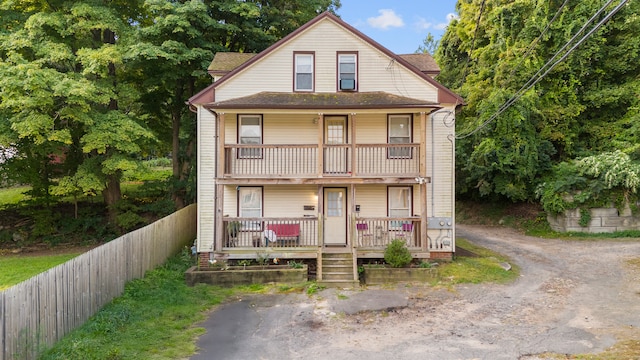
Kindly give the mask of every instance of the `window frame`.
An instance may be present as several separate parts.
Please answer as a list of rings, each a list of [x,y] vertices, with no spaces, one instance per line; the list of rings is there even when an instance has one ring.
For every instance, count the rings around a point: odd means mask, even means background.
[[[413,114],[389,114],[387,117],[387,144],[413,144]],[[391,136],[392,120],[398,118],[403,118],[407,120],[409,133],[408,136]],[[405,149],[395,149],[391,147],[387,147],[387,159],[413,159],[413,150],[410,146]],[[394,138],[408,138],[408,142],[392,142],[391,139]]]
[[[240,218],[246,217],[253,218],[264,218],[264,186],[237,186],[237,216]],[[243,212],[246,211],[242,204],[242,193],[245,191],[255,191],[259,189],[259,216],[244,216]],[[262,221],[255,221],[251,222],[245,221],[241,221],[241,226],[240,231],[262,231]]]
[[[413,211],[413,186],[409,185],[402,186],[387,186],[387,217],[392,218],[391,214],[392,210],[403,210],[406,208],[399,208],[391,209],[391,200],[392,190],[401,189],[407,189],[407,194],[408,206],[406,209],[408,213],[407,216],[392,216],[395,217],[412,217]],[[401,221],[389,221],[389,230],[396,230],[401,229],[405,222]]]
[[[348,51],[342,51],[336,53],[336,61],[337,91],[357,92],[359,83],[358,78],[359,73],[358,58],[358,52]],[[354,69],[353,73],[354,87],[353,89],[342,89],[341,82],[342,78],[342,74],[352,74],[349,72],[341,72],[341,65],[344,63],[341,61],[341,57],[345,57],[347,56],[354,56]]]
[[[293,92],[315,92],[315,51],[297,51],[293,53]],[[298,82],[298,58],[309,57],[311,58],[311,88],[300,88]],[[300,72],[300,74],[308,74],[304,73]]]
[[[237,145],[262,145],[263,143],[264,128],[263,125],[263,116],[260,114],[239,114],[237,117]],[[260,132],[259,139],[259,143],[256,144],[252,143],[243,143],[243,138],[253,138],[255,137],[242,136],[243,119],[247,119],[250,118],[257,118],[259,122]],[[252,149],[246,149],[240,148],[236,155],[238,159],[263,159],[263,152],[260,148],[259,151],[251,151]]]

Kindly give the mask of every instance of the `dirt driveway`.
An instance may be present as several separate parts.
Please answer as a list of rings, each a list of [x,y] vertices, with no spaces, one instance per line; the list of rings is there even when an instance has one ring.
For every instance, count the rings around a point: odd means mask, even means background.
[[[363,312],[351,315],[333,311],[335,304],[361,296],[364,290],[326,290],[316,295],[274,295],[245,298],[224,306],[213,313],[206,326],[207,332],[198,343],[202,352],[191,359],[368,359],[539,359],[534,355],[546,352],[569,354],[599,352],[612,345],[619,339],[640,339],[640,271],[628,265],[625,260],[640,257],[640,241],[563,241],[526,237],[510,229],[472,226],[458,226],[458,235],[480,245],[507,255],[521,268],[521,276],[516,282],[505,285],[486,284],[457,286],[453,289],[435,289],[425,285],[406,286],[385,290],[399,294],[405,299],[406,306],[390,306],[388,311]]]

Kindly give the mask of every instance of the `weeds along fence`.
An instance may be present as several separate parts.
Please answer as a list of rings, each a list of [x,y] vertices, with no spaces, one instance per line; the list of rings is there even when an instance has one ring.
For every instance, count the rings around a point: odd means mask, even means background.
[[[147,226],[120,237],[8,289],[0,293],[0,360],[35,359],[41,351],[51,346],[72,330],[80,326],[111,300],[123,293],[125,283],[133,279],[142,278],[146,272],[160,265],[186,245],[190,245],[196,236],[196,204],[193,204]]]

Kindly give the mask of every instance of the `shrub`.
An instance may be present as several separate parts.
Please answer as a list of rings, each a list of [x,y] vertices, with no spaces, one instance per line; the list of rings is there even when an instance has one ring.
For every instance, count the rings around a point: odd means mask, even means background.
[[[394,239],[386,248],[384,254],[384,258],[386,262],[390,265],[395,268],[405,267],[412,262],[412,258],[411,254],[408,250],[404,241],[400,239]]]
[[[639,199],[638,192],[640,188],[640,163],[632,160],[630,156],[620,151],[614,151],[600,154],[569,162],[561,163],[555,166],[552,175],[544,182],[537,187],[536,194],[547,213],[558,214],[568,209],[601,207],[613,204],[620,210],[627,204],[635,210],[633,206]]]

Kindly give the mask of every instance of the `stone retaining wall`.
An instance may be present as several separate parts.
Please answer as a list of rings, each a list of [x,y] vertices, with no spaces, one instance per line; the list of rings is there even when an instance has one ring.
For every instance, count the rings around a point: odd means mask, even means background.
[[[580,209],[565,210],[564,214],[556,215],[548,215],[547,219],[552,229],[559,232],[578,232],[601,233],[609,233],[617,231],[632,230],[640,230],[640,216],[632,214],[631,210],[628,206],[621,212],[614,208],[594,208],[590,209],[591,220],[588,225],[584,227],[580,225],[581,214]]]

